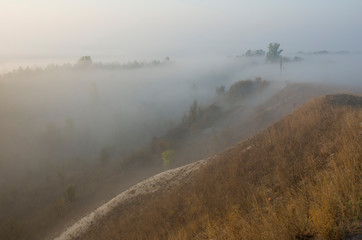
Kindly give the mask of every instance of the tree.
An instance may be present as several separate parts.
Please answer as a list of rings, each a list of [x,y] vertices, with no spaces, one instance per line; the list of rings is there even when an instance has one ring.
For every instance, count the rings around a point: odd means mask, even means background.
[[[87,66],[92,64],[93,62],[90,56],[83,56],[78,60],[78,64],[80,65]]]
[[[76,190],[74,186],[72,185],[70,185],[66,188],[65,193],[65,199],[69,202],[73,202],[75,200],[75,196]]]
[[[246,51],[244,55],[245,56],[249,57],[254,56],[254,54],[250,49]]]
[[[197,100],[194,100],[193,104],[190,107],[188,119],[189,126],[191,126],[198,118],[200,116],[201,110],[200,106],[198,104]]]
[[[259,50],[255,50],[255,56],[265,56],[265,51],[261,49],[257,49]]]
[[[221,86],[217,88],[216,89],[216,96],[219,97],[220,97],[225,94],[225,86],[221,85],[223,86]]]
[[[270,43],[268,47],[268,51],[266,55],[266,60],[271,62],[275,62],[279,60],[281,57],[281,55],[280,55],[283,51],[283,49],[280,49],[279,51],[280,44],[278,43]]]
[[[249,50],[246,51],[243,55],[243,56],[248,57],[253,57],[255,56],[259,57],[261,56],[265,56],[265,51],[261,49],[255,50],[253,50],[253,51],[249,49]]]

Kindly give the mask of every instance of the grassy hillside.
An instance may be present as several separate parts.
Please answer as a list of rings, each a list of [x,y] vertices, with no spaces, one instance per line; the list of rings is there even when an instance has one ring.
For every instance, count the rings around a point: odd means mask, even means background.
[[[320,96],[327,93],[335,92],[335,88],[321,85],[303,84],[289,84],[281,90],[272,84],[258,79],[239,81],[232,85],[229,90],[219,92],[214,104],[208,106],[192,105],[181,123],[177,125],[164,135],[156,137],[147,145],[141,146],[130,154],[112,159],[107,159],[107,150],[103,151],[93,159],[77,158],[65,160],[63,164],[55,169],[51,165],[39,172],[28,172],[16,181],[7,178],[9,170],[0,164],[1,177],[7,181],[0,181],[5,187],[0,187],[0,239],[51,239],[57,236],[83,216],[126,189],[135,184],[157,173],[211,156],[256,133],[265,129],[270,125],[289,113],[295,108],[314,96]],[[163,153],[170,150],[175,153],[168,166],[164,166]],[[97,164],[88,164],[88,160],[94,160]]]
[[[309,102],[263,132],[217,155],[212,162],[203,168],[185,184],[170,191],[162,191],[144,197],[119,208],[103,221],[92,228],[82,239],[342,239],[349,235],[361,232],[361,208],[362,118],[362,97],[346,95],[330,95]]]

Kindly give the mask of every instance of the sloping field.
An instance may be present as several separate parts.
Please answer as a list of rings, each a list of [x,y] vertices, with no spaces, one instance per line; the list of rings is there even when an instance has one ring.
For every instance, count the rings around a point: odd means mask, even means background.
[[[117,206],[99,221],[94,224],[83,234],[79,235],[76,239],[342,239],[361,231],[361,171],[362,149],[361,145],[362,97],[343,94],[339,95],[329,95],[322,98],[312,100],[266,130],[254,137],[240,143],[216,156],[199,170],[178,179],[176,184],[152,193],[152,187],[149,194]]]
[[[137,184],[117,196],[108,202],[86,216],[69,228],[60,236],[55,239],[58,240],[75,239],[88,231],[94,226],[102,223],[104,217],[111,214],[118,207],[138,201],[146,195],[153,194],[161,190],[164,191],[169,191],[180,184],[184,184],[191,174],[192,174],[208,161],[210,159],[206,159],[174,169],[163,172]]]

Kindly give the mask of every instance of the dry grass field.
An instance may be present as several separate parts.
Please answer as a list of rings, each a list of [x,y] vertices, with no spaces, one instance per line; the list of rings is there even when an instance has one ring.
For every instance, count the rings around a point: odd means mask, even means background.
[[[361,213],[362,113],[362,97],[342,94],[313,99],[261,133],[238,144],[217,155],[211,163],[204,167],[183,184],[169,191],[160,191],[124,205],[116,210],[84,235],[81,239],[217,239],[343,239],[350,235],[361,233]]]

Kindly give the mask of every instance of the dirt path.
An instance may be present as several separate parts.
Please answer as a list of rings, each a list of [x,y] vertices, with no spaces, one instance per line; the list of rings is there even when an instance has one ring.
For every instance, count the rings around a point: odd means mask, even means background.
[[[203,165],[210,161],[212,157],[202,160],[188,164],[184,166],[173,169],[160,173],[141,182],[128,189],[101,206],[81,219],[69,228],[63,233],[59,236],[54,239],[57,240],[69,240],[74,239],[79,237],[89,229],[92,225],[96,224],[109,214],[112,210],[126,202],[146,194],[150,194],[162,189],[167,191],[169,189],[187,180],[190,175],[197,170]]]

